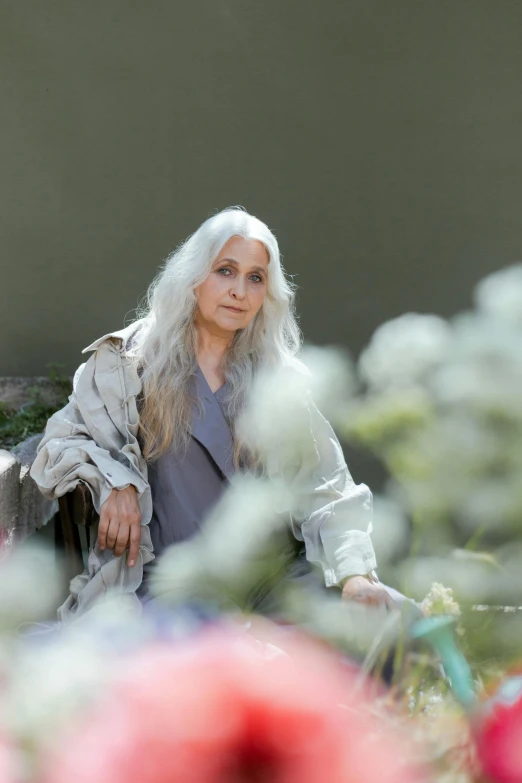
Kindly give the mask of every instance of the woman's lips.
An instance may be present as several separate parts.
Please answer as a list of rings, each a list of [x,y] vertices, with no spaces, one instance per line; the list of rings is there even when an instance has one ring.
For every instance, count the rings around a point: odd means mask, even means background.
[[[233,312],[240,313],[238,312],[243,312],[243,309],[237,308],[235,308],[231,306],[223,306],[227,309],[228,309]]]

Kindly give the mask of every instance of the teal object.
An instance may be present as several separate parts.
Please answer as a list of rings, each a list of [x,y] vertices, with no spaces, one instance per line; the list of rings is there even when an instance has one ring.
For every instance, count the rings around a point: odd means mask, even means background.
[[[454,618],[446,616],[440,616],[429,618],[424,618],[416,622],[411,629],[412,638],[424,639],[431,644],[440,656],[444,670],[450,680],[452,689],[457,699],[466,710],[472,710],[475,706],[477,701],[470,666],[455,642],[453,627],[455,622]]]

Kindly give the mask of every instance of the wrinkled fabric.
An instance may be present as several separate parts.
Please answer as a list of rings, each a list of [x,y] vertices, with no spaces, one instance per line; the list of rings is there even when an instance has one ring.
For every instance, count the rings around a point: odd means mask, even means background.
[[[81,615],[113,587],[134,594],[143,580],[143,567],[154,559],[149,525],[153,511],[148,469],[137,440],[139,417],[136,399],[141,390],[141,382],[135,365],[127,354],[137,329],[143,326],[142,319],[121,330],[104,335],[82,351],[93,353],[76,371],[69,403],[49,419],[30,473],[45,498],[54,499],[74,489],[80,481],[88,485],[97,513],[114,488],[122,489],[132,484],[136,487],[141,514],[141,543],[137,564],[130,569],[127,564],[127,552],[117,558],[111,550],[98,550],[96,529],[84,572],[71,581],[70,595],[58,612],[59,619],[65,622]],[[267,476],[285,481],[298,493],[299,507],[291,512],[292,532],[297,540],[304,542],[307,560],[321,567],[326,587],[337,585],[345,576],[370,573],[377,565],[371,541],[372,495],[366,484],[356,485],[349,472],[338,440],[330,425],[310,399],[308,406],[310,444],[300,455],[298,464],[288,464],[275,453],[267,467]],[[196,420],[193,435],[200,438],[225,475],[231,470],[230,459],[224,461],[215,428],[202,428],[198,434]]]
[[[124,354],[125,341],[136,330],[128,328],[99,340],[83,351],[95,351],[76,371],[68,404],[49,419],[30,472],[43,495],[48,498],[57,498],[74,489],[80,481],[89,487],[97,514],[114,488],[122,489],[132,484],[136,487],[141,516],[141,536],[140,549],[136,564],[131,568],[127,567],[126,554],[116,557],[112,549],[99,550],[96,525],[93,531],[93,541],[84,572],[71,580],[69,597],[58,610],[58,620],[67,622],[85,613],[112,588],[134,595],[143,578],[143,566],[154,559],[148,524],[152,514],[151,493],[147,478],[147,466],[137,442],[138,420],[136,397],[142,386],[135,368]]]

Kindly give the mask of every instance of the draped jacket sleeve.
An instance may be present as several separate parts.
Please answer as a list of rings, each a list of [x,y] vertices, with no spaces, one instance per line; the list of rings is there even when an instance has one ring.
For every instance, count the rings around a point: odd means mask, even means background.
[[[137,440],[138,424],[136,397],[141,385],[136,370],[125,355],[123,340],[113,341],[110,336],[124,337],[128,329],[100,339],[84,351],[93,350],[92,356],[76,370],[72,393],[67,404],[49,419],[29,473],[46,498],[56,498],[72,490],[81,481],[89,487],[97,513],[114,488],[123,488],[132,483],[136,488],[141,515],[141,540],[136,566],[128,568],[126,554],[116,557],[112,549],[99,550],[96,534],[89,552],[85,571],[71,580],[69,597],[58,611],[58,618],[64,623],[82,615],[113,587],[130,594],[139,605],[135,592],[143,579],[143,566],[154,559],[149,524],[152,514],[152,502],[146,464],[141,454]]]
[[[92,431],[88,426],[79,408],[76,389],[73,389],[68,404],[51,416],[47,423],[44,435],[38,446],[36,457],[31,467],[30,473],[43,495],[49,499],[57,498],[72,490],[81,480],[89,486],[97,514],[113,488],[122,489],[133,484],[141,495],[144,491],[148,482],[129,465],[117,457],[122,444],[114,444],[117,448],[111,449],[106,441],[110,431],[105,431],[104,446],[94,439]],[[77,380],[88,363],[84,363],[78,369],[75,375],[75,385]],[[89,360],[89,364],[95,363],[94,353]],[[91,369],[90,365],[86,370],[87,376]]]
[[[336,585],[347,576],[371,573],[376,566],[376,558],[371,540],[372,522],[372,493],[364,483],[356,484],[349,471],[340,444],[332,427],[311,399],[308,405],[309,426],[312,440],[311,448],[305,450],[292,479],[292,486],[298,498],[297,506],[292,512],[292,522],[295,535],[305,542],[307,559],[322,567],[326,587]]]
[[[253,449],[263,454],[264,472],[270,480],[281,483],[289,491],[282,510],[289,515],[294,536],[304,542],[307,559],[321,567],[326,587],[337,585],[348,576],[371,574],[377,565],[371,538],[373,505],[372,493],[364,483],[356,484],[349,471],[338,439],[331,425],[319,409],[314,399],[314,386],[310,371],[300,363],[291,362],[266,387],[276,395],[277,387],[295,389],[295,395],[285,398],[281,405],[282,414],[269,400],[263,409],[263,400],[268,398],[266,389],[262,390],[258,407],[262,414],[246,420],[245,435],[251,439]]]

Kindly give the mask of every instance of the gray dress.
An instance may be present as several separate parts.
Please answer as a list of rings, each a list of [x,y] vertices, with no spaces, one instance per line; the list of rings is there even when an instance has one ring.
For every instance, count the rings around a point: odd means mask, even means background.
[[[227,390],[227,384],[223,385],[216,393],[212,392],[201,370],[198,365],[196,379],[196,393],[204,408],[203,416],[199,415],[198,409],[194,405],[191,437],[185,454],[172,448],[148,466],[148,477],[152,495],[153,513],[149,526],[154,553],[157,557],[169,546],[186,540],[198,532],[207,513],[223,493],[233,469],[232,458],[232,440],[230,430],[223,413],[220,402]],[[147,581],[155,566],[156,560],[144,568],[144,579],[136,594],[141,598],[147,596]]]
[[[229,385],[224,385],[213,394],[202,372],[198,365],[195,381],[197,396],[204,406],[203,414],[199,415],[198,407],[194,406],[191,436],[187,450],[183,455],[174,449],[169,450],[157,460],[149,464],[148,474],[152,497],[153,513],[149,525],[154,553],[157,557],[169,546],[189,539],[199,531],[206,516],[225,490],[234,471],[232,435],[221,406]],[[296,540],[290,533],[287,542],[289,564],[297,554],[297,575],[311,570],[305,558],[303,543]],[[141,600],[148,601],[147,583],[157,561],[153,561],[144,568],[144,579],[136,593]],[[253,592],[253,603],[260,611],[263,605],[268,609],[267,597],[270,591],[259,584]]]

